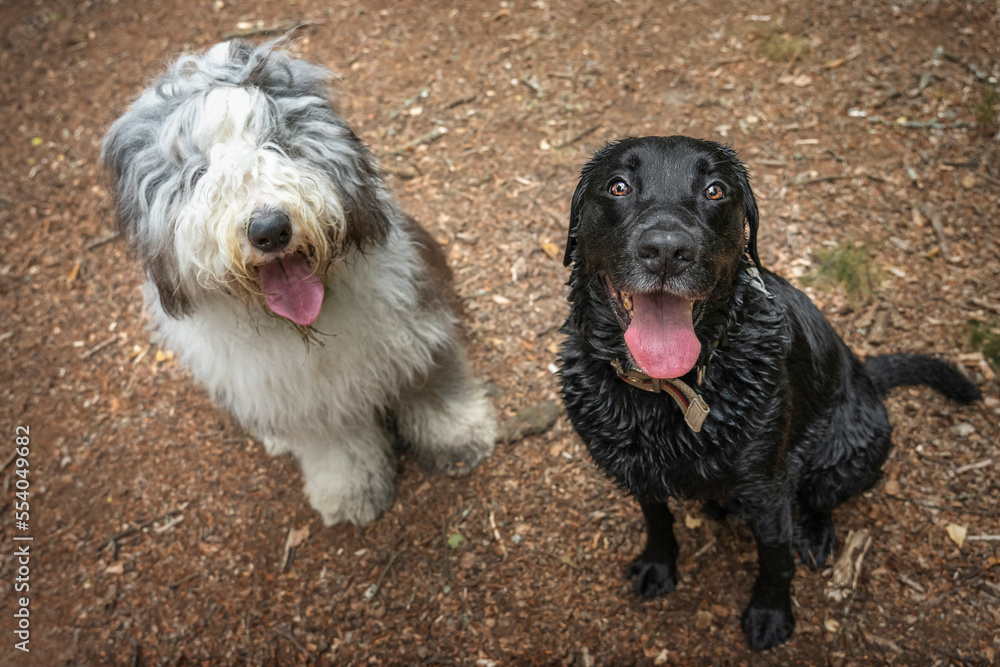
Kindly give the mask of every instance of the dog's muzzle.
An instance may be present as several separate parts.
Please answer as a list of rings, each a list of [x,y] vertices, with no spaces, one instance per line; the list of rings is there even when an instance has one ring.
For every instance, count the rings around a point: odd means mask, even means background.
[[[247,226],[247,238],[250,245],[264,257],[271,260],[255,266],[267,306],[274,314],[288,319],[297,325],[305,327],[311,326],[319,315],[325,294],[325,288],[305,255],[290,247],[294,234],[292,223],[287,213],[279,209],[264,208],[254,211]]]

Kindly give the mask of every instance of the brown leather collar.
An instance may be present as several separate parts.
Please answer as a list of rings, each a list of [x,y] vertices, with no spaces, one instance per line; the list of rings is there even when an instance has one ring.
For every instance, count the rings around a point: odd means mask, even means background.
[[[687,384],[679,379],[663,379],[653,378],[636,369],[624,370],[621,360],[615,358],[611,363],[619,378],[633,386],[654,393],[667,393],[677,404],[684,415],[686,424],[695,432],[700,432],[702,425],[710,411],[709,407],[698,393]],[[699,368],[699,376],[703,372]]]

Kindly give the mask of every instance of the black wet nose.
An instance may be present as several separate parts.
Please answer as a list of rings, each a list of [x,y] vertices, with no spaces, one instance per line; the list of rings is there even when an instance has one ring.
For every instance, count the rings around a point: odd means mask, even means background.
[[[286,247],[292,238],[292,230],[291,223],[287,214],[279,210],[263,210],[253,213],[247,231],[249,241],[255,248],[263,252],[273,252],[278,251]]]
[[[654,228],[645,231],[640,235],[635,254],[638,261],[652,273],[659,276],[668,276],[680,273],[689,267],[696,258],[696,244],[694,239],[689,233],[682,231],[670,231]]]

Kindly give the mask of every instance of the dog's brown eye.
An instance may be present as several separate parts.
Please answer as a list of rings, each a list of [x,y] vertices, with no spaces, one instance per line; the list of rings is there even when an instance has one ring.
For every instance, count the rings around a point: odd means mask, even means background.
[[[717,200],[721,199],[725,196],[725,192],[722,187],[717,184],[712,184],[706,189],[705,193],[706,197],[712,200]]]
[[[622,180],[614,181],[609,188],[609,193],[616,197],[625,196],[631,192],[630,186]]]

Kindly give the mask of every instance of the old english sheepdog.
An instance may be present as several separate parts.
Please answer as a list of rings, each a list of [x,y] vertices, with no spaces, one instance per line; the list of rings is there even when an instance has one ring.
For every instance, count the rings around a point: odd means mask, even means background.
[[[216,45],[203,55],[184,55],[109,128],[101,156],[111,176],[119,228],[144,263],[146,304],[160,343],[176,351],[200,383],[274,454],[293,453],[301,465],[307,496],[328,525],[342,520],[366,525],[394,500],[398,453],[403,449],[432,470],[458,472],[470,469],[493,451],[496,417],[480,383],[472,377],[460,328],[460,305],[442,249],[392,198],[369,151],[328,102],[328,70],[290,56],[275,43],[258,46],[236,41]]]

